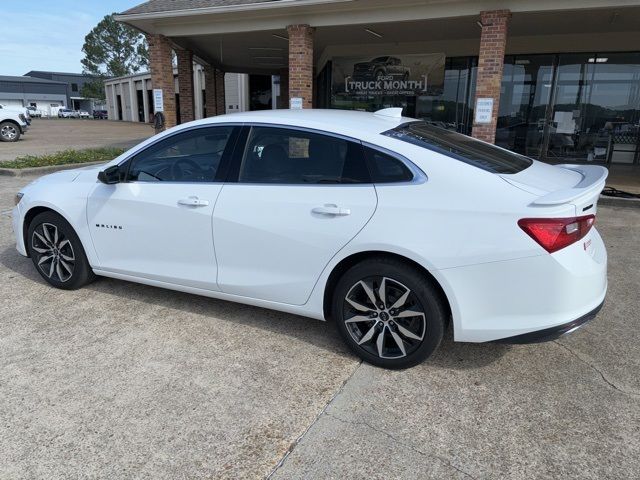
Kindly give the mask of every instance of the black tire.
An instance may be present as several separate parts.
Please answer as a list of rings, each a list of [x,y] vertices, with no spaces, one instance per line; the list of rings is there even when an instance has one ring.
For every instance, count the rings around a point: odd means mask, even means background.
[[[337,327],[344,340],[354,353],[368,363],[387,369],[401,369],[414,366],[422,362],[436,350],[442,340],[448,315],[440,293],[433,280],[418,269],[399,260],[385,257],[376,257],[364,261],[352,267],[340,278],[334,290],[331,311]],[[378,305],[373,303],[362,282],[367,285]],[[381,291],[384,291],[385,301],[381,304]],[[378,345],[381,333],[383,340]]]
[[[1,123],[0,124],[0,141],[7,142],[15,142],[19,140],[21,135],[21,131],[19,126],[15,123],[11,121],[6,121]]]
[[[375,71],[374,75],[374,79],[376,80],[381,76],[385,76],[385,71],[381,69],[379,69]]]
[[[78,289],[94,280],[95,276],[90,266],[80,240],[71,225],[60,215],[50,210],[37,215],[30,223],[26,240],[29,254],[38,273],[51,285],[57,288],[69,290]]]

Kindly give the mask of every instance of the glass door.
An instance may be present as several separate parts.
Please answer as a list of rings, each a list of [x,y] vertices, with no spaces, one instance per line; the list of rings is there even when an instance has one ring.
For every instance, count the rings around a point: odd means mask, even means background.
[[[496,143],[505,148],[532,157],[540,157],[543,151],[545,127],[548,106],[550,102],[554,73],[554,55],[519,55],[505,57],[501,96],[496,135]]]

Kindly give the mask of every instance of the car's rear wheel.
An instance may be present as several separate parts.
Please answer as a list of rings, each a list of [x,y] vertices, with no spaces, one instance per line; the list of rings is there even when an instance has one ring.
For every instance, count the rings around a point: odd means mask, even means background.
[[[439,292],[431,279],[418,269],[395,259],[380,257],[364,261],[350,268],[336,284],[332,306],[332,315],[343,338],[354,353],[369,363],[385,368],[398,369],[410,367],[420,363],[432,354],[441,342],[446,324],[446,310]]]
[[[95,276],[90,266],[79,238],[69,223],[62,217],[54,212],[48,211],[37,215],[29,225],[27,242],[30,256],[38,272],[48,283],[57,288],[72,290],[82,287],[93,280]]]
[[[0,140],[4,142],[14,142],[19,140],[21,134],[20,129],[15,123],[8,121],[0,123]]]

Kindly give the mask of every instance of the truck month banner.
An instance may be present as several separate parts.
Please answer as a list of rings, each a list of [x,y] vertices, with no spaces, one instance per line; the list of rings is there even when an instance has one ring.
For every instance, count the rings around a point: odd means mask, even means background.
[[[340,57],[332,59],[332,95],[335,100],[354,100],[365,97],[404,96],[437,95],[441,94],[444,82],[445,53],[440,53],[430,54],[391,55],[374,57]]]

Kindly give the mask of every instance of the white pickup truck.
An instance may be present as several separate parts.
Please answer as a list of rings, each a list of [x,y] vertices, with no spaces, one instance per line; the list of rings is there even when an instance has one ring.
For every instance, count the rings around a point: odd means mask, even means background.
[[[7,142],[14,142],[19,140],[20,136],[26,132],[28,128],[28,122],[25,114],[18,110],[0,105],[0,141]]]

